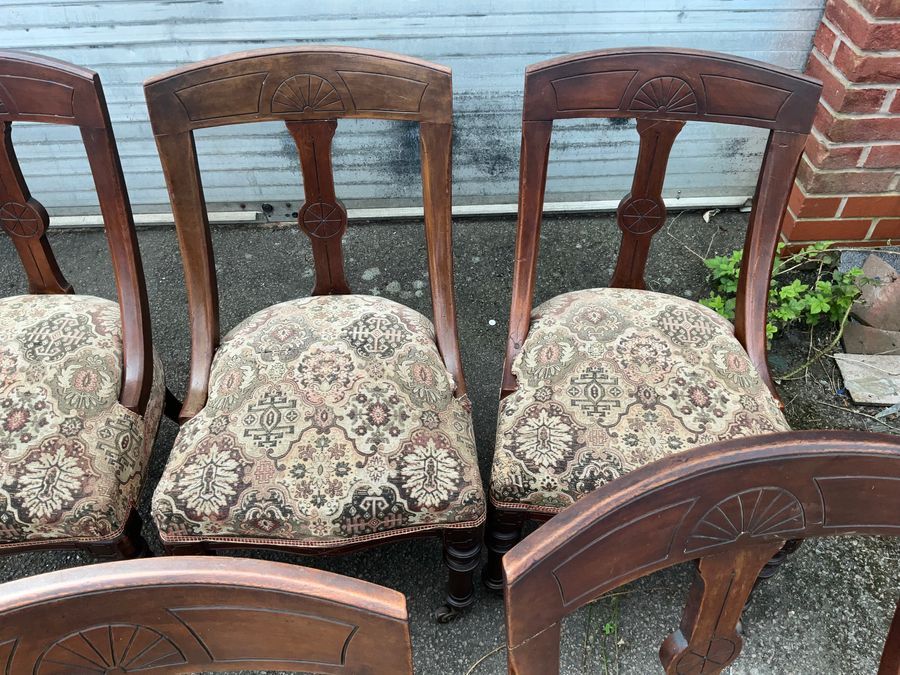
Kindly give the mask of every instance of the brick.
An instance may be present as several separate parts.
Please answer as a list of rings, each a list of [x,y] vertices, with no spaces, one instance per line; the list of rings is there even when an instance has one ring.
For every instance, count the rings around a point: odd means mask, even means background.
[[[864,82],[896,85],[900,78],[900,57],[891,55],[880,55],[876,53],[857,53],[843,41],[838,48],[834,61],[835,66],[843,73],[848,80],[855,82]]]
[[[841,212],[840,218],[868,216],[895,216],[900,218],[900,194],[852,196],[847,198],[847,202]]]
[[[872,145],[864,166],[867,168],[896,168],[900,169],[900,143],[896,144],[882,145]]]
[[[790,196],[788,205],[794,215],[798,218],[834,218],[842,200],[842,197],[828,197],[812,196],[804,193],[799,186],[795,185]]]
[[[833,50],[838,37],[836,33],[824,23],[820,23],[813,41],[814,48],[819,51],[825,60],[828,60]],[[811,58],[812,61],[812,53]]]
[[[891,354],[900,355],[900,332],[894,331],[887,331],[870,327],[852,320],[846,326],[843,335],[844,349],[846,353],[857,354]]]
[[[796,220],[789,207],[783,216],[781,226],[781,231],[786,238],[790,238],[796,223]],[[795,185],[794,189],[797,189]]]
[[[823,61],[821,56],[813,55],[810,59],[806,73],[823,81],[823,89],[821,98],[827,102],[831,108],[838,112],[873,113],[880,111],[889,90],[881,87],[862,86],[844,81],[835,71],[834,66]]]
[[[826,5],[825,16],[839,28],[862,50],[888,50],[895,49],[900,42],[900,21],[887,19],[872,19],[848,0],[830,0]]]
[[[834,171],[817,169],[807,161],[801,161],[797,176],[798,181],[803,187],[807,194],[814,194],[837,195],[851,193],[882,193],[889,192],[891,184],[896,176],[896,172],[883,170]]]
[[[873,238],[886,239],[900,239],[900,218],[882,218],[877,220],[872,235]]]
[[[790,235],[793,240],[819,240],[864,239],[871,226],[871,219],[832,219],[810,220],[797,220]]]
[[[888,114],[868,115],[851,115],[843,113],[834,113],[820,102],[814,122],[814,127],[829,141],[836,143],[858,143],[868,141],[894,141],[900,138],[900,116],[893,116]]]
[[[885,18],[900,18],[900,0],[858,0],[860,5],[874,17]]]
[[[856,167],[863,151],[863,146],[837,145],[828,143],[812,133],[808,138],[805,148],[806,156],[812,164],[819,168],[835,169]]]

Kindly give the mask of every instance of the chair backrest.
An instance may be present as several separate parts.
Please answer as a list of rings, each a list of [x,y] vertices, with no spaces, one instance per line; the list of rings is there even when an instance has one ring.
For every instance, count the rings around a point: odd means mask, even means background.
[[[703,51],[648,48],[599,51],[572,55],[532,65],[526,69],[524,94],[517,237],[511,314],[502,389],[505,396],[517,387],[511,366],[528,333],[533,300],[541,219],[553,120],[576,118],[636,118],[640,147],[631,191],[620,203],[616,215],[623,236],[611,287],[644,288],[644,271],[652,236],[665,225],[666,211],[661,195],[669,152],[685,121],[702,121],[770,128],[770,132],[749,220],[736,307],[736,334],[770,389],[775,392],[766,361],[766,310],[769,280],[781,222],[801,153],[813,119],[822,84],[811,78],[759,62]]]
[[[274,670],[295,672],[412,674],[411,647],[405,598],[402,594],[373,584],[322,571],[282,563],[225,557],[175,557],[108,563],[39,575],[0,585],[0,672],[37,674],[146,672],[159,673],[190,673],[204,671]]]
[[[12,238],[24,267],[32,293],[72,293],[72,288],[61,273],[46,236],[49,218],[42,204],[31,196],[18,164],[11,137],[12,123],[20,121],[79,126],[97,192],[114,270],[121,313],[124,348],[123,380],[119,402],[134,411],[142,414],[149,399],[153,365],[148,304],[142,265],[130,206],[117,149],[99,76],[94,72],[62,61],[20,52],[0,51],[0,225]]]
[[[239,53],[201,62],[150,79],[144,84],[150,117],[170,194],[188,286],[192,334],[191,377],[180,418],[189,419],[205,405],[211,361],[219,339],[218,297],[210,234],[193,135],[194,129],[252,122],[283,120],[298,146],[306,201],[298,213],[299,224],[311,241],[315,264],[314,295],[350,293],[344,273],[341,240],[348,222],[345,209],[335,195],[331,161],[331,143],[338,117],[416,121],[419,125],[426,236],[433,311],[438,347],[457,387],[457,396],[466,392],[459,354],[452,269],[451,180],[452,86],[449,68],[400,55],[341,47],[273,48]]]
[[[643,467],[599,488],[548,522],[503,557],[510,671],[521,675],[558,673],[560,619],[604,594],[638,578],[685,561],[699,559],[699,576],[691,591],[680,628],[666,639],[660,653],[667,674],[717,673],[737,657],[742,644],[736,628],[743,607],[761,569],[787,540],[855,533],[900,536],[900,437],[856,432],[809,431],[773,434],[702,446]],[[885,650],[885,661],[900,659],[896,645]]]

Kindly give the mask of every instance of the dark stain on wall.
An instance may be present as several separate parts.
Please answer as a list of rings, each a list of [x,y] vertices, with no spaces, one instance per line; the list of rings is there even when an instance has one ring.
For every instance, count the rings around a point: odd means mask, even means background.
[[[518,129],[514,126],[504,126],[496,115],[459,114],[454,116],[454,135],[453,152],[458,164],[491,178],[506,178],[518,176],[519,136]]]

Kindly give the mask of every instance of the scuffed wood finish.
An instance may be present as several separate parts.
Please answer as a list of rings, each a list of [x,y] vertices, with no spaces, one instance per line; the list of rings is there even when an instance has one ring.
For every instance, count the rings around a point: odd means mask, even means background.
[[[811,78],[767,64],[727,55],[691,50],[648,48],[598,51],[562,57],[527,67],[523,108],[522,164],[520,168],[519,211],[510,326],[501,392],[504,397],[516,388],[511,364],[528,335],[552,120],[574,118],[636,118],[641,142],[632,190],[619,206],[618,221],[624,236],[611,286],[644,288],[643,274],[652,235],[665,223],[665,208],[661,195],[669,151],[685,121],[702,121],[761,127],[771,129],[748,228],[737,307],[736,333],[773,394],[777,395],[766,363],[765,306],[776,241],[794,175],[815,111],[822,84]]]
[[[337,199],[335,193],[331,157],[331,144],[337,125],[336,121],[317,121],[287,122],[287,127],[295,140],[300,156],[305,196],[305,201],[298,213],[298,221],[301,228],[308,236],[312,245],[315,269],[313,295],[346,294],[352,292],[345,277],[341,240],[347,228],[347,211]]]
[[[337,47],[272,48],[237,53],[197,63],[146,80],[145,95],[174,213],[185,270],[192,332],[190,383],[179,418],[186,422],[206,404],[210,366],[219,341],[218,294],[210,234],[193,136],[194,129],[264,121],[285,121],[298,146],[307,200],[299,214],[300,225],[312,240],[317,274],[313,294],[351,292],[343,273],[341,237],[346,227],[346,213],[334,193],[330,149],[337,118],[405,120],[419,122],[426,233],[437,345],[455,381],[457,396],[466,392],[459,352],[453,287],[450,152],[452,113],[451,75],[448,68],[412,58],[378,51]]]
[[[631,192],[621,202],[617,210],[617,221],[623,236],[617,263],[610,285],[614,287],[642,289],[646,287],[644,273],[652,236],[662,228],[666,219],[666,209],[661,195],[669,153],[677,135],[684,126],[683,122],[644,119],[638,119],[637,130],[641,140]]]
[[[149,312],[143,270],[129,202],[112,129],[99,76],[92,71],[57,60],[19,52],[0,51],[0,195],[0,224],[13,239],[28,277],[30,290],[34,293],[71,293],[72,289],[61,273],[45,236],[49,218],[42,205],[29,194],[12,146],[11,129],[14,122],[35,122],[79,126],[84,143],[102,213],[116,281],[121,317],[124,348],[123,379],[119,402],[142,415],[149,399],[153,367]]]
[[[322,571],[280,563],[234,558],[182,557],[110,563],[40,575],[0,585],[0,671],[8,674],[117,673],[123,672],[184,673],[208,671],[268,670],[326,673],[412,674],[411,647],[405,598],[399,593],[373,584]]]
[[[736,626],[759,571],[787,540],[847,534],[900,536],[900,437],[856,432],[809,431],[781,433],[724,442],[696,448],[640,468],[596,490],[554,518],[511,550],[503,559],[510,672],[522,675],[558,673],[559,622],[578,608],[635,579],[688,560],[700,559],[699,575],[690,594],[680,628],[664,642],[660,655],[667,672],[683,675],[718,673],[737,658],[742,645]],[[891,663],[896,636],[891,635],[883,662]]]

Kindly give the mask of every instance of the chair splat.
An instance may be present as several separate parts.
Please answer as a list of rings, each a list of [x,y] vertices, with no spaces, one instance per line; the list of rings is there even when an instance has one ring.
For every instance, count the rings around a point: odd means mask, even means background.
[[[337,125],[336,120],[317,120],[313,121],[286,121],[286,126],[295,140],[300,158],[305,196],[305,201],[298,214],[298,223],[310,240],[313,251],[315,270],[315,283],[311,295],[347,294],[351,293],[344,271],[342,247],[342,239],[347,227],[347,213],[342,203],[336,198],[334,184],[331,154],[332,141]]]
[[[637,119],[637,129],[641,139],[638,158],[631,191],[620,203],[617,212],[617,222],[623,234],[616,268],[610,286],[615,287],[641,289],[645,288],[644,272],[652,236],[661,229],[666,220],[666,210],[661,195],[669,154],[676,137],[683,127],[685,122],[647,119]]]
[[[27,276],[30,293],[47,294],[67,294],[73,292],[72,286],[65,279],[58,265],[46,235],[49,219],[46,210],[37,200],[31,197],[17,161],[11,138],[11,122],[0,122],[0,142],[2,146],[0,153],[0,225],[10,236],[17,250]]]

